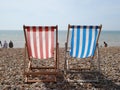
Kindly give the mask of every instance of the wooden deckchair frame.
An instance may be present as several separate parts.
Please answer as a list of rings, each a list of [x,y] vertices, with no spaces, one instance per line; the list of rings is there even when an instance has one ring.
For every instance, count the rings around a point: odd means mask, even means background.
[[[95,72],[99,73],[98,72],[100,73],[100,66],[99,53],[99,47],[98,42],[100,35],[102,27],[102,25],[98,26],[98,27],[99,30],[97,39],[96,43],[96,47],[95,52],[97,51],[97,64],[98,70],[96,71],[89,71],[90,70],[90,68],[86,68],[78,69],[79,68],[75,69],[76,68],[69,69],[69,65],[67,56],[69,51],[68,47],[69,48],[68,46],[69,40],[70,28],[79,26],[81,25],[72,25],[68,24],[67,41],[66,39],[65,48],[65,62],[64,66],[65,72],[65,77],[67,81],[72,82],[98,82],[99,81],[99,77],[101,76],[97,76],[96,79],[97,80],[70,80],[70,79],[66,77],[67,73],[77,73],[88,72],[88,71],[90,72],[97,73]],[[90,60],[92,64],[94,62],[92,62],[94,58],[94,56],[93,56],[89,58],[91,58],[91,60]]]
[[[55,61],[54,66],[48,67],[32,67],[31,59],[33,59],[29,57],[30,56],[28,52],[27,38],[25,30],[28,26],[23,25],[25,39],[26,43],[25,44],[25,52],[24,56],[25,54],[24,58],[25,56],[24,61],[24,72],[25,82],[29,83],[36,82],[56,82],[56,76],[58,75],[59,65],[59,55],[58,57],[59,53],[59,49],[58,36],[58,26],[57,25],[55,26],[29,26],[32,27],[51,27],[55,29],[56,35],[56,42],[55,40],[56,44],[55,49],[54,53],[55,51],[54,60]],[[31,76],[40,76],[41,75],[54,75],[54,79],[46,80],[29,80],[28,77]],[[33,72],[29,71],[35,69],[39,69],[40,70],[41,69],[46,70],[44,69],[48,69],[51,70],[49,69],[55,70],[50,72],[48,71]],[[28,68],[28,71],[25,70],[26,62],[26,60],[29,60],[28,66],[27,70]],[[28,56],[27,55],[28,53]]]

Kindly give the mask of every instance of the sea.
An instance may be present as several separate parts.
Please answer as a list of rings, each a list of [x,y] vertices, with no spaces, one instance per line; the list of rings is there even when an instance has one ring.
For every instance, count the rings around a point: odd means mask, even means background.
[[[7,43],[11,42],[9,41],[11,40],[13,42],[14,46],[14,48],[24,48],[25,44],[25,41],[24,34],[23,30],[0,30],[0,40],[2,43],[3,44],[6,39]],[[104,40],[108,45],[109,46],[120,46],[120,30],[116,31],[116,30],[111,31],[107,30],[102,30],[100,35],[99,42],[99,46],[102,47],[104,46],[104,42],[103,44]],[[59,30],[58,34],[59,38],[58,36],[59,47],[64,47],[65,45],[66,40],[67,36],[67,30]]]

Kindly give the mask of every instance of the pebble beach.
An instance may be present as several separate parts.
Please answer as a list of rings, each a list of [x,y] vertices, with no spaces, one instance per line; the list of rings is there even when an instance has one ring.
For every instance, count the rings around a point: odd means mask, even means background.
[[[100,47],[99,52],[100,50],[99,56],[100,54],[99,60],[100,58],[101,73],[101,77],[102,77],[99,83],[80,83],[74,82],[76,83],[70,82],[65,82],[63,76],[58,76],[57,79],[58,79],[57,82],[53,82],[47,83],[40,82],[32,83],[28,84],[24,83],[23,71],[24,65],[24,48],[10,48],[6,49],[0,48],[0,90],[120,90],[120,49],[119,45],[118,47],[113,46],[115,47]],[[64,64],[64,48],[60,48],[59,51],[59,64],[60,70],[63,70]]]

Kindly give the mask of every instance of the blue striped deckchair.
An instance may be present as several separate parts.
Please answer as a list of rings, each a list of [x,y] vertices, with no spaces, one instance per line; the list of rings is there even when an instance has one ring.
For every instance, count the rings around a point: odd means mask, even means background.
[[[65,70],[66,72],[71,69],[69,69],[69,65],[68,61],[69,61],[68,59],[70,58],[67,58],[67,52],[69,52],[70,57],[75,58],[73,59],[89,58],[93,59],[93,58],[95,54],[96,49],[98,46],[98,42],[102,26],[103,25],[97,26],[83,26],[77,25],[79,26],[72,25],[68,25],[68,30],[67,37],[66,48],[65,52],[66,50],[65,57]],[[69,46],[70,46],[70,50],[68,50],[69,38],[70,31],[71,29],[71,44]],[[100,71],[100,65],[99,60],[97,57],[98,63],[98,71]],[[88,80],[86,81],[90,81],[92,80]]]

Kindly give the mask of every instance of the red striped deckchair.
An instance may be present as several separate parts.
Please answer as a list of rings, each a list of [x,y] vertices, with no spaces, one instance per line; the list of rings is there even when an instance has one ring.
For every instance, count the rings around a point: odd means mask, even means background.
[[[26,61],[27,57],[26,56],[26,52],[25,53],[24,68],[25,82],[32,82],[49,81],[47,82],[52,81],[56,81],[56,76],[58,73],[58,27],[56,26],[24,26],[26,25],[23,26],[24,30],[25,40],[26,42],[25,47],[25,52],[26,50],[28,54],[28,66],[26,71]],[[40,61],[50,60],[53,59],[54,61],[54,66],[46,65],[41,66],[37,66],[33,65],[33,61],[39,60]],[[34,79],[31,77],[35,76],[33,77],[38,76],[42,76],[38,79]],[[45,78],[46,77],[49,75],[53,76],[52,77],[51,79]],[[53,39],[57,38],[56,39],[56,40]],[[55,51],[54,49],[55,47]],[[54,33],[55,32],[57,33]],[[54,43],[55,42],[57,43]],[[44,78],[46,79],[43,79]]]

